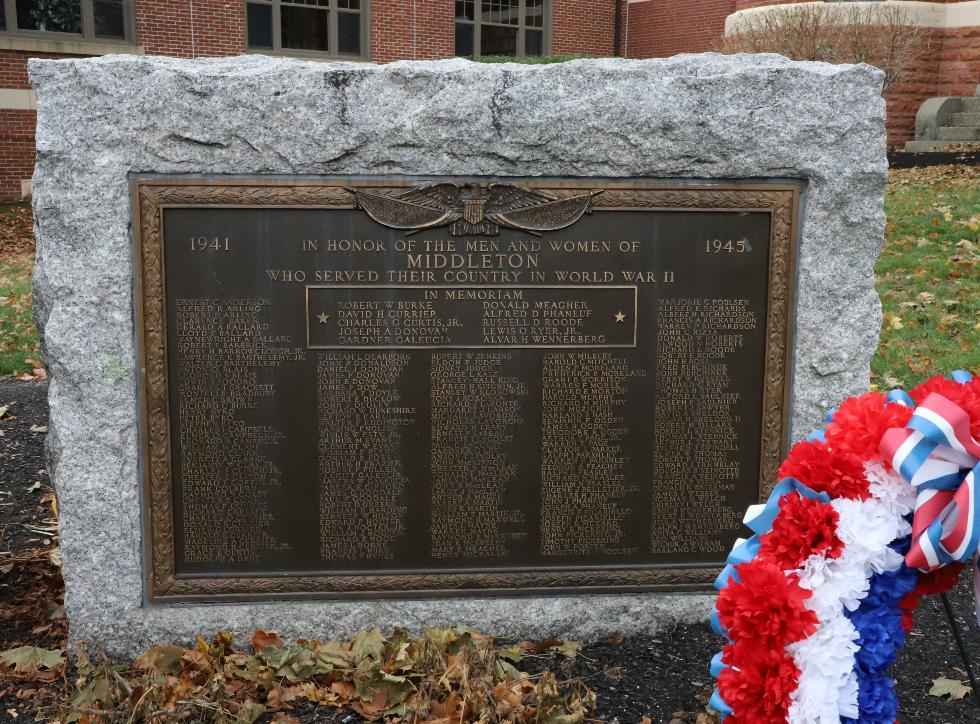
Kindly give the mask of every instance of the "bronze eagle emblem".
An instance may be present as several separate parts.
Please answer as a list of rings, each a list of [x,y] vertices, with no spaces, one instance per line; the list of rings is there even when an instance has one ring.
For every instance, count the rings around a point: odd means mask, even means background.
[[[475,235],[497,235],[501,227],[525,231],[535,235],[567,227],[592,210],[592,198],[600,192],[590,192],[568,197],[558,197],[512,184],[494,183],[487,185],[476,183],[461,184],[441,182],[390,194],[352,188],[356,201],[356,207],[365,211],[373,220],[388,227],[406,230],[409,234],[426,229],[449,225],[452,236]]]

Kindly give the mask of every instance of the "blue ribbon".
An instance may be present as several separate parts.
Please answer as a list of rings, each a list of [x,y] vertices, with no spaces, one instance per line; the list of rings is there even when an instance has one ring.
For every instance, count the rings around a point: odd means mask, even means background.
[[[794,478],[784,478],[774,487],[765,504],[752,506],[747,511],[743,522],[754,533],[750,538],[737,541],[726,559],[726,565],[714,582],[715,588],[721,592],[732,580],[739,582],[736,566],[752,560],[756,557],[761,546],[761,537],[770,531],[774,521],[780,511],[780,502],[783,497],[795,492],[805,498],[816,499],[824,503],[831,501],[828,493],[815,491]],[[722,720],[733,712],[731,707],[725,702],[716,687],[709,702],[709,706],[720,714]],[[727,630],[721,625],[716,605],[712,610],[710,616],[711,627],[715,633],[728,639]],[[711,661],[711,674],[715,679],[727,665],[722,662],[722,654],[718,653]]]
[[[733,710],[722,698],[717,688],[716,687],[709,701],[709,707],[719,713],[722,721],[728,716],[732,714]]]
[[[915,407],[915,403],[908,393],[900,389],[893,389],[886,394],[886,403],[896,403],[908,407]]]

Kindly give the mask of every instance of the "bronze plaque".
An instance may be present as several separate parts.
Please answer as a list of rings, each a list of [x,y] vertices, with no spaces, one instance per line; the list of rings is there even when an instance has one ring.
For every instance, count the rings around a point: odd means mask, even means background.
[[[741,527],[742,512],[771,486],[786,440],[798,186],[790,183],[683,184],[638,180],[467,178],[247,178],[152,177],[133,181],[140,336],[145,534],[150,600],[205,600],[294,596],[399,596],[708,588]]]

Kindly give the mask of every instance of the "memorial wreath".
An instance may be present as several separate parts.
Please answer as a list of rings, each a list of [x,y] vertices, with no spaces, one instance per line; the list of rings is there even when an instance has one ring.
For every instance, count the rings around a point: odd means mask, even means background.
[[[961,370],[948,378],[936,377],[910,391],[872,392],[848,399],[827,416],[827,426],[793,447],[778,471],[779,481],[765,504],[750,506],[744,520],[753,535],[736,543],[715,585],[720,592],[712,616],[712,627],[728,641],[710,665],[718,683],[710,704],[728,724],[859,722],[893,724],[899,703],[888,670],[902,647],[922,595],[948,591],[977,550],[980,533],[980,507],[976,489],[980,468],[980,380]]]

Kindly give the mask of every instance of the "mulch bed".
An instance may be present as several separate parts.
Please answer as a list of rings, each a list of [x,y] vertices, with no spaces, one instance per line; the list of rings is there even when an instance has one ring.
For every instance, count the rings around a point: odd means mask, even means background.
[[[898,169],[924,167],[953,164],[969,166],[980,166],[980,147],[974,144],[971,146],[965,145],[959,150],[950,150],[926,152],[915,152],[893,151],[888,154],[889,168]]]
[[[0,408],[8,406],[0,422],[0,650],[28,644],[54,649],[65,645],[67,625],[57,609],[63,587],[52,551],[57,543],[46,532],[53,517],[43,450],[44,428],[47,424],[46,381],[27,382],[0,379]],[[587,645],[573,661],[560,657],[526,659],[522,666],[531,672],[547,667],[571,677],[581,677],[598,695],[598,720],[636,723],[647,717],[653,722],[708,722],[704,707],[713,685],[706,667],[721,643],[706,624],[677,627],[653,637],[617,638]],[[980,712],[971,696],[959,701],[941,700],[928,694],[932,678],[966,678],[939,600],[925,600],[895,673],[902,702],[901,721],[907,724],[962,724],[980,722]],[[0,721],[30,721],[36,713],[46,722],[54,718],[70,687],[71,672],[22,675],[0,671]],[[972,578],[966,576],[950,596],[969,649],[974,653],[976,674],[980,675],[980,632],[973,614]],[[353,712],[298,705],[292,714],[304,722],[359,721]]]

